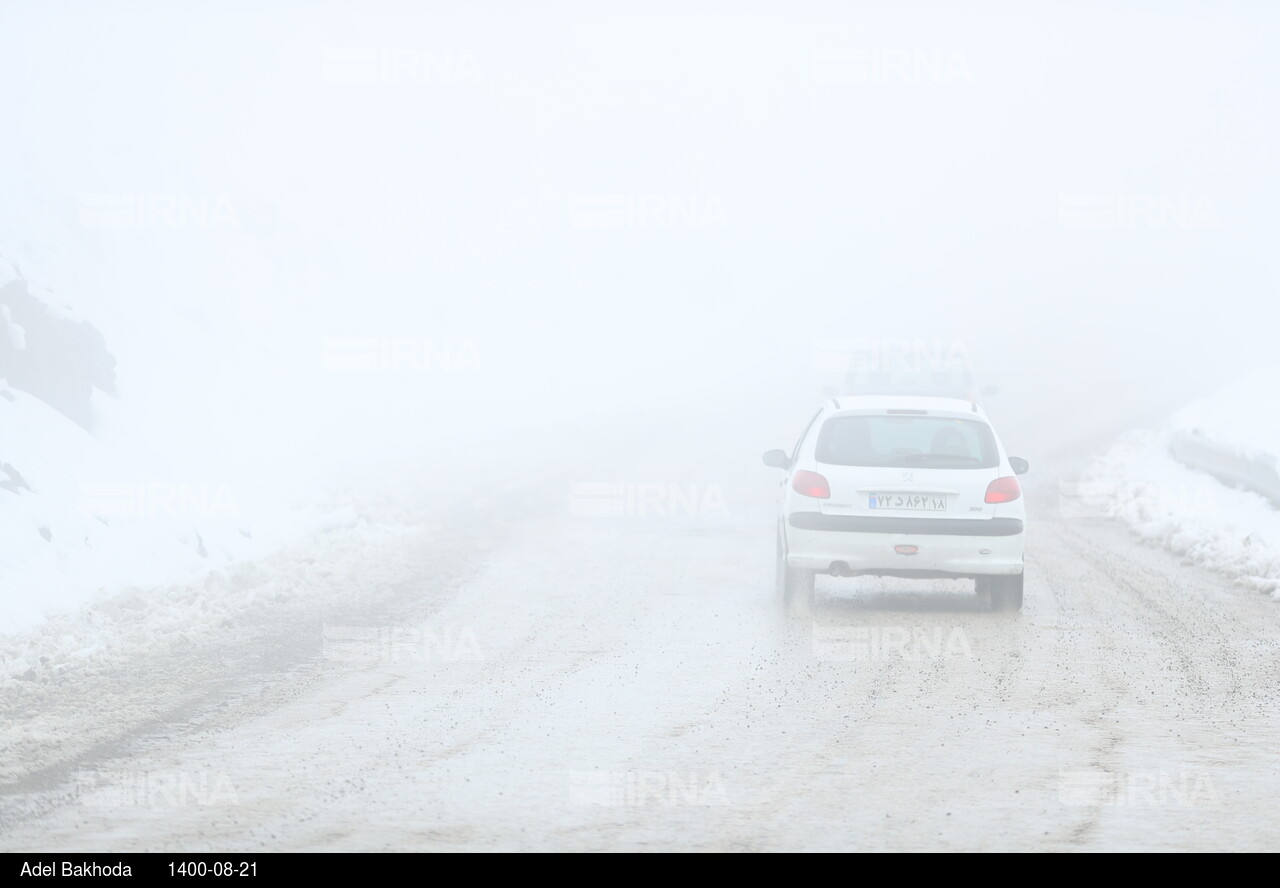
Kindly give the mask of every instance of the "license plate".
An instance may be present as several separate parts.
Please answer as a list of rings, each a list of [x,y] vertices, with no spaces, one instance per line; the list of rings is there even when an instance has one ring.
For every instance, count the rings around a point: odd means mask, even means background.
[[[947,506],[946,495],[896,493],[881,493],[869,495],[869,509],[884,509],[918,511],[946,511]]]

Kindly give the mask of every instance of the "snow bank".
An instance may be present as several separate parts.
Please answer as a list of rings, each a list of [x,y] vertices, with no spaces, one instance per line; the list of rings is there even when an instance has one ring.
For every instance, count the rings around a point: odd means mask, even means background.
[[[1184,556],[1186,561],[1229,575],[1240,586],[1268,593],[1280,601],[1280,513],[1263,493],[1265,484],[1250,484],[1249,478],[1274,465],[1280,452],[1280,413],[1273,408],[1273,393],[1280,385],[1280,369],[1256,372],[1175,413],[1166,429],[1129,433],[1093,462],[1081,478],[1062,482],[1060,503],[1063,518],[1117,518],[1130,525],[1140,537]]]
[[[31,612],[38,612],[52,604],[77,602],[97,584],[93,579],[116,580],[114,592],[89,597],[80,607],[49,612],[20,632],[0,633],[0,687],[42,682],[81,668],[99,669],[142,655],[162,651],[234,627],[247,614],[279,613],[280,606],[293,603],[315,608],[358,596],[362,577],[335,576],[305,545],[264,558],[234,563],[227,551],[220,551],[215,568],[191,551],[191,536],[186,541],[187,559],[176,559],[170,543],[128,530],[100,535],[95,550],[108,550],[123,537],[116,549],[135,554],[136,561],[119,554],[103,562],[89,555],[78,558],[55,557],[53,571],[65,571],[66,580],[56,601],[40,601],[40,587],[24,587],[33,598]],[[335,519],[330,525],[344,529],[341,538],[328,540],[337,560],[354,562],[364,551],[395,537],[397,529]],[[45,563],[35,563],[29,573],[44,580],[52,571]],[[244,557],[264,553],[271,547],[262,544],[234,553]],[[321,518],[307,529],[316,533],[325,532]],[[174,581],[176,571],[186,567],[188,576]],[[91,574],[76,569],[92,564]],[[138,584],[119,588],[133,578]],[[103,592],[114,586],[106,581]]]
[[[294,520],[285,506],[267,502],[231,482],[217,479],[194,481],[140,474],[103,442],[39,400],[0,383],[0,538],[5,539],[0,551],[0,633],[22,630],[57,612],[77,608],[97,595],[129,587],[189,581],[236,561],[258,557],[301,534],[307,524]]]
[[[1275,393],[1280,391],[1280,366],[1253,372],[1207,397],[1195,401],[1175,414],[1172,420],[1172,428],[1177,432],[1200,435],[1236,451],[1247,458],[1280,456],[1280,411],[1275,409]]]
[[[255,559],[340,519],[299,508],[256,472],[217,459],[216,441],[197,453],[196,441],[178,448],[165,432],[177,424],[161,406],[107,395],[115,390],[114,357],[94,323],[55,303],[38,288],[32,288],[11,261],[0,261],[0,540],[0,635],[23,632],[59,613],[75,611],[96,600],[128,588],[195,581],[236,562]]]

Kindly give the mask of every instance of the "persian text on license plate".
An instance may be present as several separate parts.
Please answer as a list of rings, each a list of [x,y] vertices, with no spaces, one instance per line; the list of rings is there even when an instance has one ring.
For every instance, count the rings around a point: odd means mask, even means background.
[[[879,493],[869,495],[869,508],[874,509],[883,509],[925,511],[946,511],[947,505],[945,495],[898,493]]]

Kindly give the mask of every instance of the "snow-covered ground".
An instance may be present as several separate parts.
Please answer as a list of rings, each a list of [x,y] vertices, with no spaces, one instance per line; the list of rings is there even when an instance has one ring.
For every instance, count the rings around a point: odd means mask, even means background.
[[[1118,518],[1130,525],[1138,536],[1183,556],[1187,563],[1202,565],[1230,576],[1238,585],[1280,598],[1280,511],[1262,494],[1222,480],[1200,469],[1192,456],[1175,457],[1176,444],[1182,436],[1191,436],[1212,450],[1257,465],[1264,471],[1280,457],[1280,414],[1274,410],[1274,393],[1280,386],[1280,368],[1254,372],[1174,413],[1165,429],[1128,432],[1078,477],[1062,481],[1059,508],[1064,519]]]
[[[1269,456],[1273,459],[1280,455],[1280,412],[1275,409],[1276,392],[1280,391],[1280,367],[1268,367],[1245,375],[1208,396],[1194,401],[1174,415],[1171,425],[1175,431],[1200,434],[1236,450],[1246,457]]]
[[[559,456],[564,477],[580,481],[700,478],[723,491],[702,515],[601,515],[563,501],[575,489],[554,480],[526,500],[500,484],[471,521],[445,506],[443,523],[365,546],[343,532],[243,579],[266,594],[226,632],[193,633],[190,650],[145,652],[131,663],[0,686],[0,699],[16,716],[0,736],[0,759],[13,768],[0,801],[0,848],[18,850],[425,850],[1254,849],[1274,846],[1277,690],[1270,672],[1280,646],[1266,600],[1238,594],[1225,580],[1134,541],[1115,521],[1059,522],[1048,507],[1054,478],[1044,471],[1030,473],[1027,609],[1020,617],[990,613],[974,592],[929,581],[824,580],[812,625],[788,623],[773,588],[771,508],[777,476],[759,464],[755,435],[737,435],[753,405],[694,442],[668,432],[688,422],[675,415],[641,433]],[[284,576],[316,599],[269,597]]]
[[[100,342],[91,298],[76,300],[89,308],[83,313],[19,271],[20,263],[0,262],[0,500],[0,633],[8,637],[132,587],[145,588],[199,581],[238,562],[255,559],[318,530],[353,518],[319,503],[292,497],[264,471],[249,472],[231,462],[214,458],[208,442],[201,445],[197,431],[185,437],[159,401],[139,396],[130,384],[117,391],[111,338],[96,356],[106,369],[95,368],[84,344]],[[138,372],[138,362],[126,355],[122,375],[129,384]],[[141,324],[147,313],[136,305],[131,320]]]
[[[656,3],[626,14],[571,4],[504,9],[394,2],[379,11],[228,0],[215,6],[139,0],[129,18],[107,4],[0,3],[1,82],[0,194],[0,849],[277,848],[1271,848],[1279,771],[1274,604],[1238,584],[1277,594],[1279,534],[1272,505],[1181,464],[1169,449],[1190,432],[1250,461],[1280,454],[1280,433],[1262,427],[1280,376],[1221,393],[1149,433],[1114,439],[1245,371],[1272,349],[1277,125],[1280,11],[1243,3],[1027,13],[818,3],[806,13]],[[784,394],[830,350],[814,341],[868,337],[849,357],[884,356],[890,343],[964,344],[982,380],[1004,389],[989,406],[1009,450],[1030,459],[1027,612],[991,615],[966,581],[823,581],[813,633],[784,619],[772,588],[776,474],[759,465],[762,450],[791,446],[817,403]],[[76,774],[227,777],[232,806],[96,805]],[[1148,800],[1145,786],[1193,790]]]
[[[12,633],[126,587],[149,587],[195,580],[239,561],[257,558],[336,518],[312,513],[305,518],[253,488],[244,489],[224,479],[183,480],[183,474],[141,473],[104,442],[29,394],[13,390],[0,379],[0,459],[16,473],[8,489],[0,490],[0,534],[6,542],[0,553],[0,632]]]

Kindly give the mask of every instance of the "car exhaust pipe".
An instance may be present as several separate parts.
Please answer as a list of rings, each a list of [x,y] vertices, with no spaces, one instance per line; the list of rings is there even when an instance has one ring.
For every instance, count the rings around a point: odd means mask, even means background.
[[[837,577],[851,576],[852,574],[848,564],[842,561],[836,561],[831,564],[829,568],[830,575]]]

